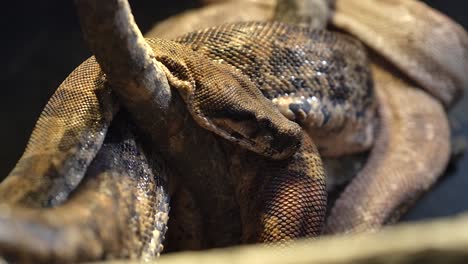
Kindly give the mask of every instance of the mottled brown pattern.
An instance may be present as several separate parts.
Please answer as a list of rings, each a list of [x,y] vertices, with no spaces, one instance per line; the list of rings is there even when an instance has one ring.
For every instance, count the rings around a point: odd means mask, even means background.
[[[249,205],[241,207],[241,217],[243,228],[242,242],[267,242],[284,243],[300,237],[316,237],[322,233],[326,202],[325,180],[320,157],[314,144],[307,134],[303,133],[303,143],[300,149],[290,159],[282,161],[275,161],[257,158],[251,153],[238,149],[233,152],[231,165],[229,170],[236,180],[236,194],[240,205]]]
[[[178,42],[188,45],[194,50],[222,64],[231,65],[240,70],[254,82],[266,97],[273,101],[285,116],[301,125],[315,140],[323,155],[337,155],[365,150],[369,148],[373,141],[373,125],[372,121],[375,117],[375,103],[370,74],[364,49],[356,40],[338,33],[286,25],[281,23],[247,22],[225,25],[188,34],[177,39]]]
[[[103,75],[93,57],[72,72],[60,86],[50,100],[39,118],[23,155],[9,176],[0,184],[0,201],[38,207],[57,205],[64,201],[70,193],[79,183],[83,177],[87,167],[93,159],[103,142],[107,129],[118,106],[112,98],[110,89],[103,85]]]
[[[253,82],[229,66],[217,63],[202,56],[188,48],[170,41],[154,39],[149,41],[154,51],[156,60],[162,64],[168,78],[169,83],[179,91],[195,121],[201,126],[229,140],[237,143],[255,152],[273,158],[280,159],[291,156],[298,148],[301,130],[297,124],[290,121],[280,114],[260,92]]]
[[[26,263],[65,263],[89,260],[124,258],[152,259],[162,251],[162,242],[166,228],[168,208],[168,199],[165,181],[166,173],[161,164],[154,159],[154,155],[143,150],[136,140],[141,141],[132,131],[132,125],[128,124],[128,118],[123,119],[121,114],[110,128],[103,144],[86,171],[86,176],[78,188],[62,206],[46,209],[34,209],[4,204],[0,208],[0,253],[7,261]],[[153,171],[158,173],[156,178]]]
[[[214,162],[225,163],[221,170],[213,170],[210,175],[200,175],[201,171],[196,171],[197,175],[182,175],[183,188],[178,190],[172,204],[175,209],[169,228],[167,246],[170,251],[187,250],[196,250],[233,245],[241,243],[255,243],[262,242],[286,244],[297,238],[318,236],[322,230],[325,217],[326,201],[325,181],[320,157],[310,137],[304,133],[301,149],[288,159],[281,161],[268,159],[236,146],[225,140],[211,142],[212,149],[217,153],[209,158]],[[223,153],[216,152],[220,146]],[[218,186],[221,177],[223,186]],[[222,173],[222,175],[211,175],[215,173]]]

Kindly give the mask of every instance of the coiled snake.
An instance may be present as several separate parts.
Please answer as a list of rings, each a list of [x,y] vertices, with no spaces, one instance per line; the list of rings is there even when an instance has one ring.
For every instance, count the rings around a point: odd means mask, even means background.
[[[207,241],[193,247],[225,246],[241,241],[278,241],[319,234],[324,220],[326,196],[320,158],[311,138],[323,154],[332,156],[367,149],[373,141],[376,111],[369,66],[362,45],[346,36],[319,30],[303,29],[278,23],[255,22],[230,24],[186,35],[173,42],[155,39],[148,40],[157,61],[164,71],[172,88],[178,91],[188,110],[181,121],[174,122],[160,137],[166,139],[157,147],[174,174],[191,186],[197,205],[206,221],[202,233],[232,217],[240,219],[241,225],[226,223],[216,231],[204,235]],[[155,160],[155,153],[134,139],[145,141],[132,126],[122,124],[128,117],[119,107],[94,59],[89,59],[70,75],[53,96],[40,118],[25,153],[11,174],[0,187],[1,200],[7,203],[9,213],[1,218],[0,230],[6,239],[2,251],[13,256],[23,250],[38,260],[62,259],[74,260],[110,257],[152,257],[162,249],[158,243],[166,229],[156,223],[166,221],[167,201],[164,181],[155,183],[151,168],[160,167]],[[10,230],[30,230],[40,240],[47,236],[48,246],[39,248],[36,240],[26,241]],[[195,148],[209,144],[213,148],[186,154],[184,146],[194,142]],[[13,204],[34,207],[60,206],[45,210],[9,207]],[[220,185],[209,180],[221,182],[228,186],[224,191],[211,189]],[[287,120],[285,116],[307,128],[308,136],[295,124]],[[130,166],[135,173],[128,182],[124,176]],[[116,212],[122,216],[115,221],[104,221]],[[126,204],[122,194],[132,201],[145,201],[140,204]],[[124,233],[117,241],[112,241],[115,232]],[[64,215],[72,209],[78,212],[71,217]],[[213,139],[212,131],[222,137]],[[278,106],[278,111],[264,96]],[[100,153],[115,153],[109,157]],[[213,191],[208,195],[202,195],[207,190]],[[213,197],[219,199],[211,205]],[[33,223],[38,229],[29,227]]]

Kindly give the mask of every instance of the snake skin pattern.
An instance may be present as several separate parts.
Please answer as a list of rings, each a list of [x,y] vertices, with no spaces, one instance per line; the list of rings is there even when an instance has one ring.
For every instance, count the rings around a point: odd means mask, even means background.
[[[366,53],[360,43],[347,36],[322,30],[312,30],[274,22],[270,24],[256,22],[252,23],[247,22],[233,24],[187,34],[175,41],[188,45],[197,52],[222,63],[229,64],[240,70],[256,84],[265,96],[275,104],[283,115],[300,124],[314,139],[322,155],[329,156],[356,152],[368,149],[373,141],[373,121],[375,117],[375,100],[372,89],[373,85],[367,65]]]
[[[152,156],[151,151],[144,151],[138,142],[142,139],[135,135],[134,128],[128,122],[128,118],[123,118],[121,113],[114,120],[101,147],[86,171],[86,176],[78,188],[62,206],[45,209],[34,209],[2,204],[0,211],[0,246],[3,259],[17,263],[49,263],[53,262],[64,263],[107,258],[132,258],[151,259],[159,255],[166,228],[168,209],[168,200],[165,179],[165,169]],[[85,63],[74,72],[89,69],[85,66],[96,67],[95,63],[89,64]],[[158,171],[158,177],[154,176],[153,171]],[[52,176],[47,174],[42,177]]]
[[[117,106],[112,100],[110,94],[110,89],[103,87],[103,77],[95,61],[91,59],[83,63],[81,69],[75,71],[63,82],[44,109],[31,136],[25,151],[12,172],[0,185],[0,198],[2,202],[15,203],[38,207],[46,207],[59,204],[65,200],[73,189],[77,186],[83,177],[87,167],[91,162],[99,149],[102,143]],[[82,76],[89,76],[84,80]]]

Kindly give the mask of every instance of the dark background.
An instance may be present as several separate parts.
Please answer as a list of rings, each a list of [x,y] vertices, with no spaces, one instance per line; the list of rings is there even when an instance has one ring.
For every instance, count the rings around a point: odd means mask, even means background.
[[[1,50],[2,58],[0,76],[1,80],[0,107],[0,179],[8,174],[22,153],[36,120],[50,96],[71,71],[90,55],[83,41],[74,7],[72,1],[57,0],[37,1],[19,1],[3,1],[2,6],[1,28],[2,32]],[[412,220],[453,215],[468,210],[468,154],[453,162],[445,175],[430,193],[426,194],[404,218],[404,220]],[[144,33],[156,22],[185,9],[198,6],[195,0],[183,0],[161,1],[153,0],[130,1],[137,23]],[[424,2],[448,15],[464,27],[468,29],[468,2],[457,0],[429,0]],[[468,95],[451,112],[450,116],[456,127],[457,136],[468,137]],[[460,143],[455,144],[460,148]]]

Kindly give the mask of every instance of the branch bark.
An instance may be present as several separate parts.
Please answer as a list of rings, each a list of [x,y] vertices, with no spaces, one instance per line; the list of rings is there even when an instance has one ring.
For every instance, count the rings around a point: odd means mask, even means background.
[[[464,215],[454,218],[415,224],[404,224],[385,229],[377,233],[327,237],[317,240],[305,240],[299,241],[289,247],[280,249],[258,245],[220,249],[201,252],[188,252],[175,254],[163,255],[158,263],[166,264],[187,263],[274,263],[290,264],[313,263],[341,264],[350,263],[464,263],[468,257],[467,247],[468,243],[468,215]],[[124,262],[128,264],[137,262]]]

